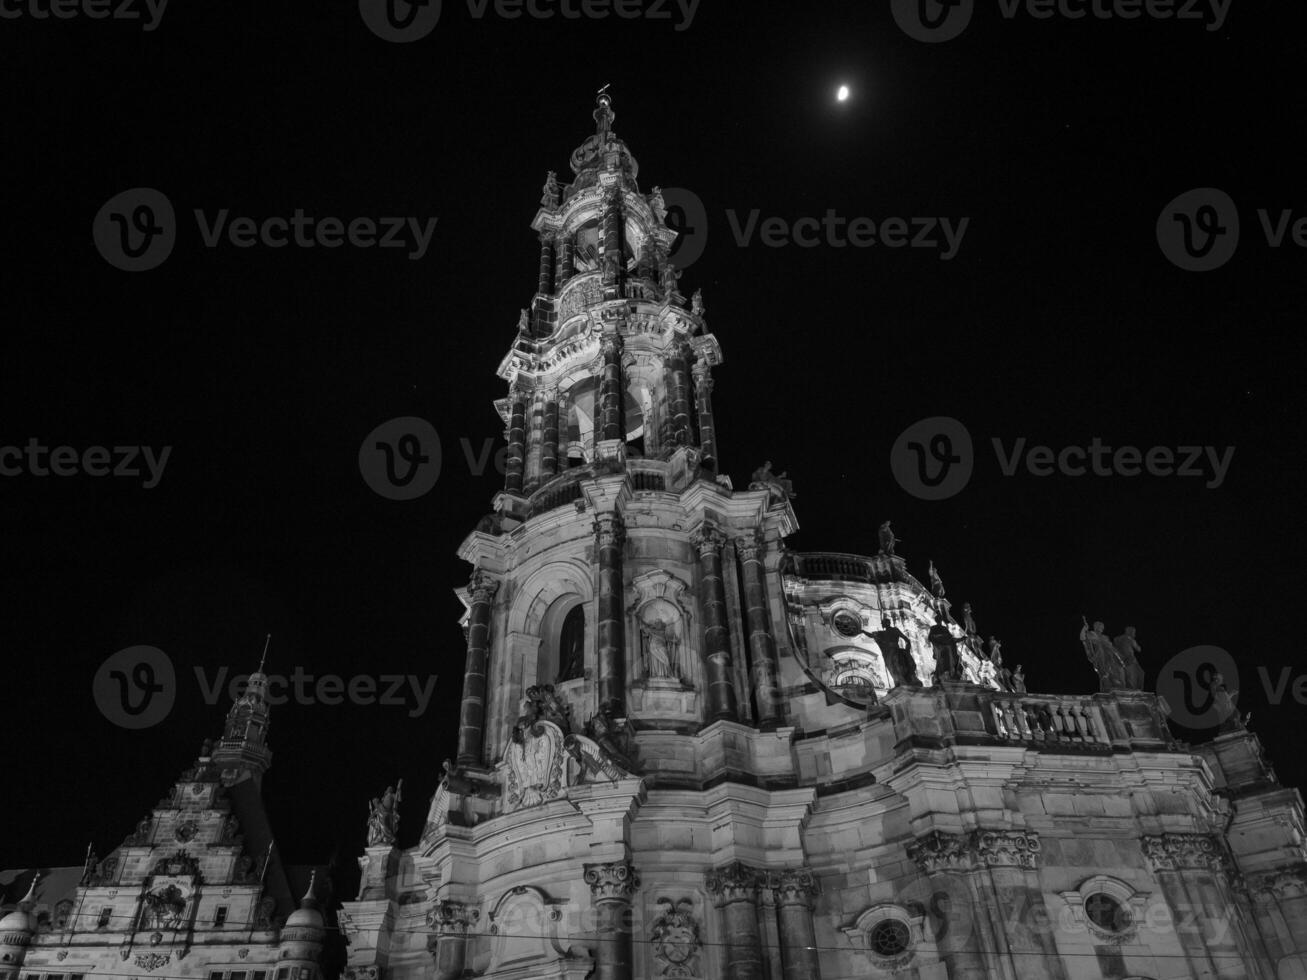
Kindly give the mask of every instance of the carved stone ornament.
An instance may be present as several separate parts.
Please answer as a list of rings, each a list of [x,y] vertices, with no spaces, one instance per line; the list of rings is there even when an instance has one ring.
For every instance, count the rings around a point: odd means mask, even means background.
[[[179,853],[170,857],[164,858],[158,861],[153,868],[152,874],[179,877],[199,875],[199,863],[197,859],[183,853]]]
[[[774,893],[777,903],[781,905],[795,905],[810,906],[812,898],[820,894],[820,886],[811,870],[806,868],[799,868],[769,873],[767,883]]]
[[[199,827],[195,821],[186,821],[177,826],[174,835],[177,840],[182,843],[188,843],[194,839],[198,833]]]
[[[982,829],[965,834],[952,834],[934,831],[920,838],[908,847],[908,854],[926,874],[980,867],[1014,867],[1029,870],[1036,869],[1041,848],[1037,832],[1015,830],[988,830]]]
[[[757,869],[737,861],[705,873],[705,887],[712,896],[716,904],[721,905],[742,901],[756,901],[759,890],[766,882],[766,874]]]
[[[1307,865],[1301,865],[1293,868],[1276,870],[1249,877],[1248,882],[1249,890],[1258,898],[1264,900],[1285,900],[1307,896]]]
[[[426,917],[426,925],[441,935],[464,935],[467,931],[478,919],[480,914],[479,910],[461,902],[443,900],[436,903]]]
[[[136,955],[134,962],[136,966],[147,971],[152,971],[166,965],[170,962],[170,954],[166,953],[142,953]]]
[[[360,966],[356,967],[349,967],[344,972],[345,980],[378,980],[379,976],[379,970],[377,966]]]
[[[1169,833],[1155,836],[1145,836],[1142,840],[1142,850],[1153,871],[1167,871],[1198,870],[1218,872],[1227,870],[1229,862],[1223,845],[1218,835],[1183,833]]]
[[[628,901],[640,885],[640,878],[628,861],[606,863],[584,864],[583,879],[591,890],[593,901],[612,901],[617,900]]]
[[[660,897],[655,904],[658,915],[653,924],[650,935],[652,955],[656,965],[656,976],[670,978],[700,978],[700,954],[702,947],[699,924],[694,914],[694,902],[686,897],[675,902]]]
[[[503,799],[507,813],[538,805],[563,795],[563,775],[565,754],[563,731],[550,721],[538,721],[529,725],[519,721],[504,751],[503,761],[506,771]]]

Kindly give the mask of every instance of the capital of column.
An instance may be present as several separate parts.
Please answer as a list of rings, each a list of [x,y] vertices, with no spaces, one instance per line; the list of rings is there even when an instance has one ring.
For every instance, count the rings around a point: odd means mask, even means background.
[[[998,829],[990,830],[983,829],[958,835],[933,830],[908,846],[908,854],[926,875],[948,871],[967,871],[981,868],[1014,867],[1029,870],[1036,869],[1041,846],[1038,834],[1030,831]]]
[[[767,874],[742,862],[736,861],[705,873],[705,887],[712,897],[715,905],[720,906],[742,901],[756,902],[761,888],[767,884]]]
[[[626,536],[625,524],[620,515],[613,513],[603,513],[597,515],[593,523],[593,528],[598,546],[602,548],[607,547],[622,547],[625,542]]]
[[[426,915],[426,924],[441,936],[452,935],[465,935],[468,929],[474,925],[479,918],[479,910],[464,903],[443,900],[438,902]]]
[[[758,559],[765,553],[766,541],[761,531],[755,531],[740,536],[733,539],[736,554],[742,562],[754,561]]]
[[[500,582],[479,568],[472,574],[468,588],[474,602],[481,603],[490,601],[500,587]]]
[[[702,556],[718,555],[727,540],[725,534],[716,526],[709,523],[704,523],[694,530],[691,536],[691,542]]]
[[[640,886],[640,878],[629,861],[583,864],[583,879],[590,888],[594,901],[628,901]]]
[[[769,873],[767,885],[775,895],[778,904],[785,906],[798,905],[810,907],[813,898],[820,894],[820,885],[809,868],[797,868]]]
[[[1227,871],[1231,865],[1220,835],[1188,833],[1165,833],[1167,834],[1143,836],[1142,841],[1143,853],[1153,871],[1170,871],[1199,870],[1215,872]]]

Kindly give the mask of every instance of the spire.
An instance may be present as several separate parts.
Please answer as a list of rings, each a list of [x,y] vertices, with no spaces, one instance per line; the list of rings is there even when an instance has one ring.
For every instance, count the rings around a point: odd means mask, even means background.
[[[311,909],[317,909],[319,905],[315,894],[316,878],[316,869],[312,869],[309,883],[304,895],[300,901],[300,908]]]
[[[270,645],[271,635],[270,633],[266,635],[265,643],[258,668],[256,673],[262,676],[267,654]]]
[[[584,143],[573,152],[570,162],[573,172],[579,176],[586,172],[609,171],[618,171],[633,181],[638,175],[638,164],[624,143],[618,139],[612,129],[615,113],[612,108],[613,99],[608,90],[610,85],[605,84],[596,95],[596,108],[593,113],[596,126],[595,134],[587,138]],[[593,174],[588,181],[593,184]],[[589,186],[584,181],[581,186]]]
[[[611,109],[612,97],[607,93],[611,83],[606,83],[599,91],[596,99],[597,107],[593,114],[597,126],[596,135],[602,141],[606,138],[611,129],[611,125],[615,118],[615,112]]]
[[[272,634],[267,634],[258,669],[249,676],[244,691],[234,701],[226,717],[222,736],[212,753],[213,763],[223,770],[241,769],[253,773],[257,780],[270,765],[271,753],[266,744],[267,734],[270,725],[269,678],[263,673]]]

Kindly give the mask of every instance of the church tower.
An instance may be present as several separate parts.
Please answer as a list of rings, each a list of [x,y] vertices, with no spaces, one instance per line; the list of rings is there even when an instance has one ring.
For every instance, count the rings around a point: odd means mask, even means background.
[[[458,552],[473,568],[465,589],[463,697],[457,733],[416,845],[398,845],[398,790],[373,801],[359,895],[338,916],[349,946],[346,980],[530,980],[852,980],[869,976],[938,980],[1184,976],[1234,980],[1307,975],[1307,855],[1301,797],[1277,783],[1241,722],[1203,754],[1171,737],[1164,701],[1144,689],[1132,630],[1111,641],[1098,627],[1066,645],[1101,673],[1097,694],[1032,695],[1022,665],[996,636],[984,643],[970,603],[954,612],[939,569],[929,562],[927,587],[909,572],[887,521],[874,555],[791,552],[784,542],[797,529],[789,481],[765,464],[738,490],[724,472],[712,404],[712,372],[723,360],[699,290],[686,297],[668,255],[675,242],[660,190],[640,191],[636,158],[615,134],[612,98],[599,95],[594,132],[571,155],[571,184],[550,173],[532,226],[540,245],[536,281],[499,371],[508,393],[495,404],[507,437],[505,486]],[[1220,927],[1188,932],[1154,927],[1195,917]],[[257,770],[256,741],[238,751]]]

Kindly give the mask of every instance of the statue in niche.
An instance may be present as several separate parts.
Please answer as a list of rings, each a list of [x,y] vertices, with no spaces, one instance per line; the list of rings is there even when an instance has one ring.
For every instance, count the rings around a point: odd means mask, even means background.
[[[646,678],[653,679],[669,678],[678,680],[682,679],[677,653],[678,639],[674,625],[661,619],[655,618],[651,620],[642,620],[640,626],[642,649]]]
[[[665,299],[669,300],[678,295],[678,282],[682,275],[673,264],[669,262],[664,265],[661,275],[661,284]]]
[[[394,788],[388,786],[381,799],[374,798],[369,805],[369,817],[367,831],[367,846],[394,845],[399,817],[397,807],[402,798],[402,778]]]
[[[530,315],[528,309],[521,309],[518,324],[518,330],[519,334],[524,335],[528,334],[530,329],[529,324]]]
[[[1084,646],[1087,657],[1100,679],[1100,691],[1104,692],[1124,688],[1126,684],[1125,667],[1115,647],[1107,637],[1104,625],[1101,621],[1096,621],[1091,629],[1086,619],[1082,615],[1082,628],[1080,632],[1080,640]]]
[[[1145,677],[1143,669],[1139,663],[1136,656],[1142,649],[1136,638],[1136,629],[1132,626],[1127,626],[1124,633],[1114,638],[1113,643],[1123,667],[1126,687],[1132,690],[1142,690],[1145,683]]]

